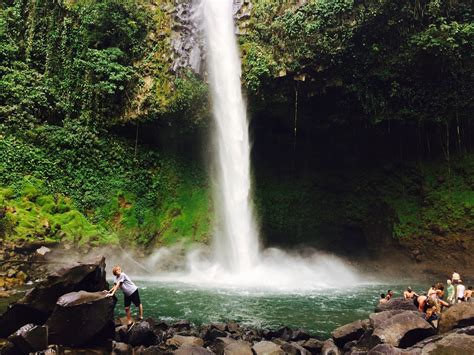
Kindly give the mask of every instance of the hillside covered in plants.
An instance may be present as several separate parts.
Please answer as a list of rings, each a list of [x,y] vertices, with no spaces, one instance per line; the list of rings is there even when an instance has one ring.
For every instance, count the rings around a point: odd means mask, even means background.
[[[373,251],[393,240],[419,240],[430,236],[453,237],[472,237],[474,229],[474,79],[474,9],[470,0],[419,0],[407,2],[392,0],[320,0],[292,2],[239,0],[235,16],[242,60],[242,83],[249,110],[255,203],[265,243],[290,246],[302,244],[355,252],[353,244]],[[182,55],[189,55],[189,27],[183,14],[191,10],[188,5],[172,0],[3,0],[0,5],[0,238],[17,242],[24,240],[100,245],[120,242],[145,248],[178,243],[210,242],[213,233],[212,170],[208,164],[213,149],[210,136],[212,126],[203,52],[198,55],[199,66],[183,64]]]

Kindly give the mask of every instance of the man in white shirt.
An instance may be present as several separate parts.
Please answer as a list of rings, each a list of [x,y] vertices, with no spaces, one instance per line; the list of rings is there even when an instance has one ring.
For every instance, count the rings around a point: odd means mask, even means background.
[[[118,265],[113,268],[113,273],[115,277],[114,281],[114,285],[110,291],[109,290],[107,296],[113,296],[118,289],[121,288],[124,294],[124,303],[127,319],[127,323],[130,327],[133,323],[131,317],[131,313],[130,308],[132,301],[135,306],[139,308],[139,320],[143,320],[143,307],[140,298],[137,286],[135,285],[125,273],[123,273],[119,265]]]

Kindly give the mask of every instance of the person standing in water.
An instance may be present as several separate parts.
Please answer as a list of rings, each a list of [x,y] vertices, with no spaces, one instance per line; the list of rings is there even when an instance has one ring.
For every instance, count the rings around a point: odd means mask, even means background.
[[[130,308],[132,302],[139,310],[139,320],[143,320],[143,307],[140,298],[137,286],[133,283],[127,275],[122,271],[120,266],[116,265],[113,269],[113,273],[115,277],[114,281],[114,285],[111,290],[107,291],[107,296],[113,296],[118,289],[121,288],[124,294],[124,303],[127,319],[127,323],[130,327],[133,323]]]

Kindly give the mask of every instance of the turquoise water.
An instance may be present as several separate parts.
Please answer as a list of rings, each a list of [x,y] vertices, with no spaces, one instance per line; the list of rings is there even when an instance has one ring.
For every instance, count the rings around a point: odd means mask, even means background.
[[[158,282],[137,281],[144,310],[144,317],[151,317],[169,322],[180,320],[188,320],[197,325],[216,322],[236,321],[244,325],[262,328],[277,328],[283,326],[288,326],[292,328],[302,328],[314,335],[323,338],[327,338],[332,330],[340,326],[358,319],[367,318],[377,304],[380,293],[385,293],[389,288],[395,291],[395,296],[401,296],[407,285],[366,285],[342,289],[327,289],[316,291],[297,293],[282,293],[265,290],[244,290],[224,288],[201,288],[187,284]],[[117,315],[124,316],[122,296],[120,290],[117,295],[119,299],[116,309]],[[422,292],[421,288],[415,287],[415,291]],[[136,309],[132,304],[132,312],[136,313]]]

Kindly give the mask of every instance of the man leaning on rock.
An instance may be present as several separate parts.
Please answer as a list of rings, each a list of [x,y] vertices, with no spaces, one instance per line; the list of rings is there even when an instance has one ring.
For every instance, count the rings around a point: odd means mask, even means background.
[[[142,304],[140,300],[139,292],[137,287],[124,272],[122,272],[120,265],[116,265],[113,269],[113,273],[115,277],[114,282],[114,286],[109,291],[105,290],[104,292],[107,292],[107,296],[113,296],[118,289],[121,288],[124,294],[124,303],[126,314],[127,320],[127,324],[130,328],[134,323],[131,317],[131,312],[130,307],[132,302],[139,310],[139,320],[143,320],[143,308]]]

